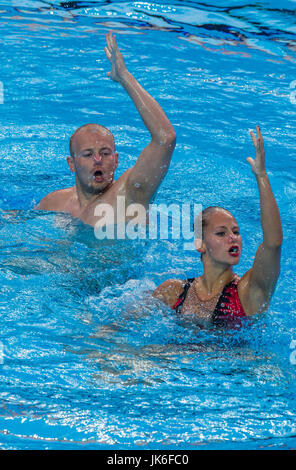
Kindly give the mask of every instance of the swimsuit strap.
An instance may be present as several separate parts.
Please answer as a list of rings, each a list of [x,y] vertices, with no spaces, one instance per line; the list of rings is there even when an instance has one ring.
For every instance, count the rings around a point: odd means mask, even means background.
[[[177,312],[175,313],[180,313],[180,310],[185,300],[189,289],[195,278],[190,278],[185,281],[184,288],[183,292],[180,294],[176,302],[172,308]]]

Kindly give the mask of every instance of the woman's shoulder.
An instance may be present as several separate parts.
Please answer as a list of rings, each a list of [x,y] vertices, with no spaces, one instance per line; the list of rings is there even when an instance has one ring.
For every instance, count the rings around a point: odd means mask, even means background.
[[[172,308],[183,291],[186,281],[179,279],[169,279],[164,281],[161,285],[157,287],[152,296],[162,301]]]

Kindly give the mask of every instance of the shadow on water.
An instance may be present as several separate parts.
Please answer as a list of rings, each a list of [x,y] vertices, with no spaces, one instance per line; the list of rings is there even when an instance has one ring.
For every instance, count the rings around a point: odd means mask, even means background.
[[[248,39],[261,40],[265,38],[271,38],[280,45],[284,40],[288,46],[295,45],[294,28],[294,4],[288,0],[281,2],[281,8],[271,2],[248,5],[238,2],[231,5],[222,5],[217,2],[176,1],[172,5],[170,1],[160,2],[137,2],[115,1],[111,0],[103,1],[75,1],[55,2],[42,0],[42,2],[26,2],[26,9],[22,10],[21,6],[15,6],[18,12],[23,14],[34,13],[45,14],[54,13],[75,21],[122,28],[132,28],[145,30],[152,29],[178,33],[188,39],[207,43],[207,38],[215,38],[223,44],[240,43],[249,47],[256,47],[255,43],[246,43]]]

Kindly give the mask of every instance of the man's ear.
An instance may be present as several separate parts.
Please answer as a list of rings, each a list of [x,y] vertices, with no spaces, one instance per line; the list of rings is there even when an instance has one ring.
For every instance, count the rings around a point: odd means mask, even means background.
[[[68,156],[67,158],[67,162],[71,172],[75,172],[74,158],[72,156]]]

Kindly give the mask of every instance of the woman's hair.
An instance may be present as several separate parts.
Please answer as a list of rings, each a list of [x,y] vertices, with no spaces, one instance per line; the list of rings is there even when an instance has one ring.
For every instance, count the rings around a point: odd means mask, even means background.
[[[220,206],[210,206],[206,208],[199,214],[198,214],[194,221],[194,237],[199,239],[202,240],[204,239],[204,232],[206,227],[209,223],[209,219],[212,214],[217,211],[223,211],[227,212],[231,215],[230,211]],[[201,255],[201,260],[202,258],[202,253]]]
[[[204,230],[208,224],[209,223],[209,219],[212,214],[217,211],[225,211],[231,214],[230,211],[220,206],[208,206],[210,207],[205,208],[202,212],[198,214],[194,221],[194,232],[195,238],[198,238],[203,239]]]

